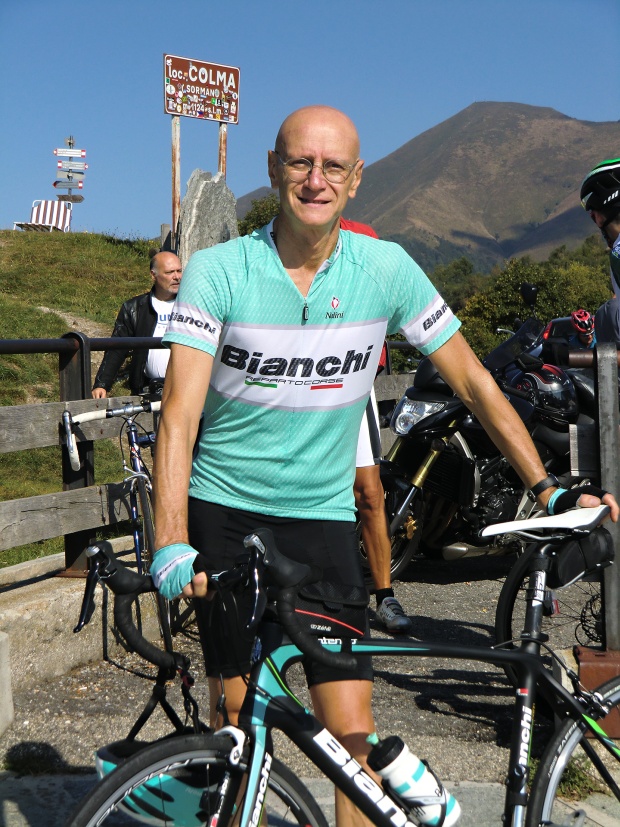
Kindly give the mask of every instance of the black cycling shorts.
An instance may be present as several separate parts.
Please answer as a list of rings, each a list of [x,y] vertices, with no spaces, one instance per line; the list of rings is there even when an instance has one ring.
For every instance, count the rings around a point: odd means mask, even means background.
[[[305,520],[257,514],[189,498],[189,543],[209,560],[209,569],[223,570],[232,566],[244,554],[243,539],[258,528],[268,528],[273,532],[279,551],[294,560],[313,564],[322,569],[325,580],[363,587],[364,582],[354,522],[325,520]],[[224,600],[194,600],[207,674],[212,677],[231,677],[249,673],[254,636],[243,629],[252,605],[252,595],[227,594]],[[309,685],[341,680],[373,680],[371,656],[358,656],[358,669],[349,672],[304,660],[303,664]],[[366,634],[369,629],[367,615]]]

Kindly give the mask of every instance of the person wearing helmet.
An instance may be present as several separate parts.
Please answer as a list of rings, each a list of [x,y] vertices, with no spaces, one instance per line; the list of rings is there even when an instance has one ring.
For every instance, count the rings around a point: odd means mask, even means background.
[[[595,330],[595,321],[593,316],[587,311],[583,309],[579,309],[571,313],[571,322],[575,332],[568,340],[568,345],[572,348],[591,349],[595,347],[597,341]]]
[[[620,295],[620,158],[603,160],[586,176],[581,186],[580,197],[582,205],[600,230],[610,250],[611,289],[614,297],[598,309],[595,319],[598,342],[620,342],[620,303],[617,297]]]

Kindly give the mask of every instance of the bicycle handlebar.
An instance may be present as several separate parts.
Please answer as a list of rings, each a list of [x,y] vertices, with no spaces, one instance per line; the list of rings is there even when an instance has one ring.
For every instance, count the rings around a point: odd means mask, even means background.
[[[298,590],[309,583],[320,579],[322,573],[316,568],[290,560],[278,551],[272,533],[267,529],[260,529],[245,538],[244,544],[251,552],[247,564],[217,573],[207,571],[214,586],[220,589],[229,589],[243,581],[254,589],[255,600],[254,609],[247,625],[249,629],[258,625],[267,604],[265,587],[277,586],[277,608],[280,619],[291,640],[305,655],[330,667],[351,670],[356,666],[356,659],[349,653],[328,651],[322,647],[318,640],[301,629],[295,611],[295,601]],[[105,542],[90,547],[85,551],[91,562],[79,621],[73,632],[77,632],[87,623],[92,611],[92,599],[96,584],[101,579],[114,594],[114,622],[119,632],[132,649],[151,664],[175,672],[184,656],[164,651],[147,641],[138,630],[133,619],[132,606],[138,595],[156,590],[150,575],[141,575],[127,568],[115,557]],[[203,558],[200,554],[194,564],[195,571],[206,571]]]
[[[161,407],[161,400],[151,402],[147,401],[137,404],[129,403],[119,408],[99,409],[83,413],[73,417],[70,411],[65,410],[62,415],[62,420],[65,432],[67,448],[71,467],[76,472],[80,469],[80,459],[73,429],[75,425],[79,425],[86,422],[119,417],[129,417],[146,412],[158,412]]]

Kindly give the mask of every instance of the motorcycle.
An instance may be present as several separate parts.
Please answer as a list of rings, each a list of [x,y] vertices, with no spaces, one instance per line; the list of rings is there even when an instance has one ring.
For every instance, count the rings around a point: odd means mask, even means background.
[[[415,555],[439,556],[448,561],[483,554],[504,554],[522,550],[522,541],[511,535],[486,540],[479,538],[479,531],[489,524],[508,520],[525,519],[533,514],[537,505],[514,470],[491,441],[478,421],[441,378],[427,357],[418,364],[413,383],[395,407],[389,425],[397,438],[380,465],[392,549],[391,572],[393,580],[403,573]],[[532,316],[508,339],[493,350],[483,362],[526,426],[548,472],[555,474],[564,485],[571,485],[569,425],[578,421],[579,411],[574,383],[562,369],[546,364],[535,354],[545,325]],[[361,542],[362,563],[368,575],[370,568]]]

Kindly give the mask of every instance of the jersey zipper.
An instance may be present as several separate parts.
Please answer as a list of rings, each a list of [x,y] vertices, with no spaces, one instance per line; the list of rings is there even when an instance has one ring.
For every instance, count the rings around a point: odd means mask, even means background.
[[[304,322],[308,320],[309,316],[309,311],[307,303],[307,301],[304,301],[304,306],[302,314],[302,322]]]

